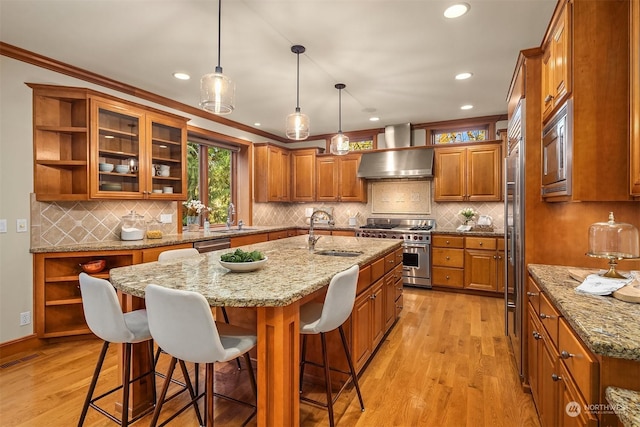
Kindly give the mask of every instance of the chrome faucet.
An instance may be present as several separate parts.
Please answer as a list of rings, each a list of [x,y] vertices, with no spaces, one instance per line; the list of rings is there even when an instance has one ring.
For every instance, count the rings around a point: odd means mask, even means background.
[[[230,202],[227,211],[227,216],[226,225],[227,229],[230,229],[231,225],[233,225],[234,221],[233,218],[236,212],[235,213],[235,208],[232,202]]]
[[[308,242],[310,252],[315,249],[315,243],[319,240],[321,236],[314,237],[314,222],[316,218],[317,214],[321,214],[329,218],[329,225],[334,225],[335,223],[331,214],[323,210],[315,210],[310,218],[310,224]]]

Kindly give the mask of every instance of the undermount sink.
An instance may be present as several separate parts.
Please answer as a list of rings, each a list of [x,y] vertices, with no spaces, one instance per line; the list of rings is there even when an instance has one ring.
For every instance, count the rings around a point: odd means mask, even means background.
[[[356,257],[363,254],[363,252],[354,251],[332,250],[320,250],[313,253],[320,255],[330,256],[345,257]]]
[[[252,231],[257,229],[253,228],[244,227],[241,229],[234,228],[230,229],[211,229],[211,232],[220,233],[230,233],[248,231]]]

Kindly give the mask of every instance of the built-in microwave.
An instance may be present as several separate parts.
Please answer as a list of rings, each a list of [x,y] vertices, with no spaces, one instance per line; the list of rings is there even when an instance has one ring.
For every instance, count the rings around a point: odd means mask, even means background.
[[[542,181],[541,192],[543,197],[563,196],[571,195],[571,188],[572,140],[571,133],[572,125],[572,101],[570,98],[566,103],[543,128],[542,137]]]

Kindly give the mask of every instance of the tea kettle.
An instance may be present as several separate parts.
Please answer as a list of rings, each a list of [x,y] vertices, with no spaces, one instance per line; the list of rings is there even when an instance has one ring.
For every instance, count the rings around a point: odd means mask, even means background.
[[[144,236],[145,229],[144,216],[136,214],[133,210],[130,213],[122,217],[121,232],[120,236],[122,240],[128,241],[133,240],[142,240]]]

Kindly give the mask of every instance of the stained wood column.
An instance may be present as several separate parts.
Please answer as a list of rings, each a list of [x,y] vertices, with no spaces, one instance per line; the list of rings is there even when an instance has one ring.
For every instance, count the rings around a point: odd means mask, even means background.
[[[133,383],[131,387],[129,402],[129,416],[134,417],[142,413],[149,411],[155,404],[153,390],[153,380],[151,376],[147,376]],[[153,360],[150,360],[148,342],[133,344],[132,349],[130,378],[135,378],[144,373],[149,371],[153,365]],[[118,294],[123,311],[123,313],[145,308],[144,299],[125,294],[118,290]],[[124,375],[124,344],[119,346],[119,371]],[[122,413],[122,403],[119,399],[116,403],[116,412]],[[121,384],[123,377],[120,378]]]
[[[257,419],[259,427],[298,427],[299,421],[299,301],[284,307],[259,307],[257,312],[258,362],[258,408]]]

